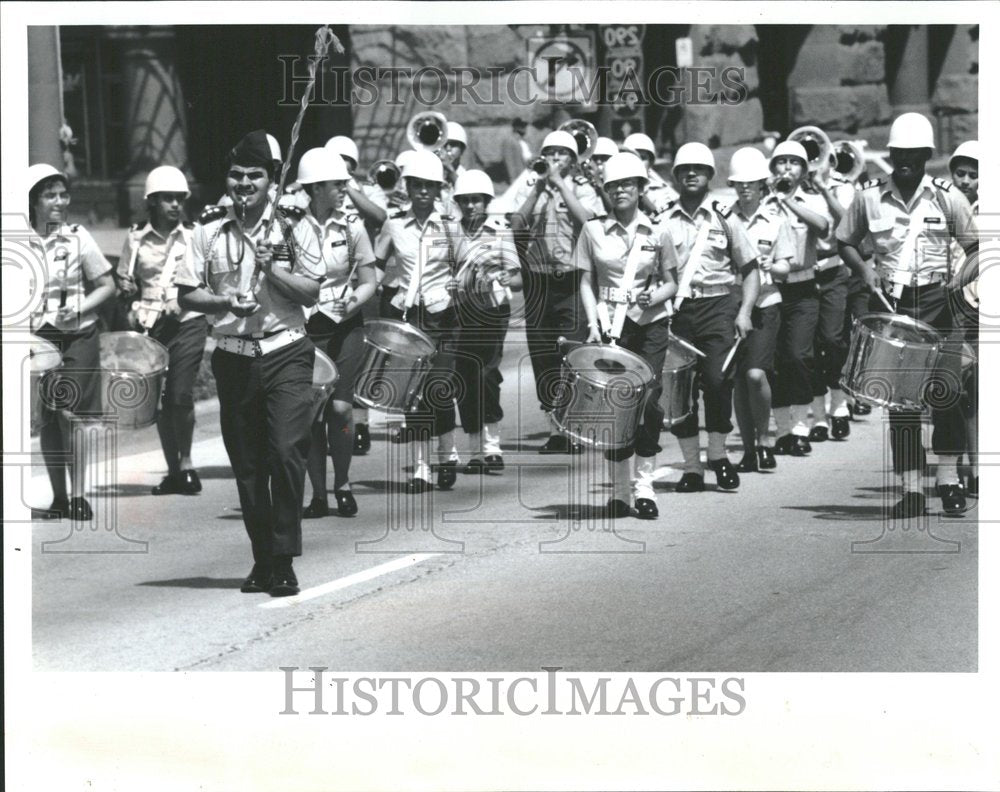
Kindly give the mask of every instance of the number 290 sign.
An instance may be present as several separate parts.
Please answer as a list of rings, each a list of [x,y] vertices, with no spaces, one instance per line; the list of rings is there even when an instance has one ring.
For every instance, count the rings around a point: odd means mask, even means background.
[[[629,54],[640,55],[645,25],[627,24],[625,25],[608,25],[602,26],[601,31],[603,42],[609,53],[618,56],[628,53]]]

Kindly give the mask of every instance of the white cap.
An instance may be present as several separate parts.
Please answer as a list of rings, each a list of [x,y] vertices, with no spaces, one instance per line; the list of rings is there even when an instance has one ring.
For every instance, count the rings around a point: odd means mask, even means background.
[[[440,183],[444,183],[444,171],[441,159],[435,154],[429,151],[413,151],[402,168],[403,177],[411,177]]]
[[[63,173],[51,165],[42,163],[29,166],[27,173],[28,177],[29,191],[41,182],[53,176],[57,176],[61,177],[68,182],[68,177]]]
[[[933,128],[930,121],[920,113],[905,113],[893,121],[890,129],[888,147],[901,149],[934,148],[934,141]]]
[[[310,149],[303,154],[299,162],[296,182],[300,184],[306,184],[330,181],[348,181],[350,177],[342,157],[324,147]]]
[[[767,158],[759,149],[752,147],[739,148],[731,157],[729,168],[729,180],[733,182],[749,183],[769,179],[770,173]]]
[[[954,162],[956,158],[965,158],[979,162],[980,145],[978,140],[970,140],[964,142],[958,146],[949,161],[949,171],[953,168]]]
[[[454,185],[453,196],[466,195],[473,195],[480,194],[495,197],[495,192],[493,183],[489,176],[482,170],[471,169],[465,171],[458,175]]]
[[[190,190],[185,176],[178,168],[171,166],[159,166],[150,171],[145,182],[145,199],[156,192],[181,193],[190,196]]]
[[[353,160],[356,165],[359,161],[359,152],[356,144],[351,138],[344,136],[335,136],[326,141],[325,148],[343,157],[347,157]]]
[[[620,152],[617,144],[611,138],[605,137],[598,137],[595,146],[592,156],[606,156],[610,157]]]
[[[578,147],[575,139],[570,133],[560,130],[556,130],[548,134],[544,139],[541,148],[543,154],[546,148],[555,147],[559,147],[567,149],[576,156],[578,152]]]
[[[808,167],[809,159],[808,154],[802,144],[796,141],[791,141],[787,140],[778,144],[772,152],[768,163],[770,167],[778,157],[789,157],[793,156],[802,160],[804,168]]]
[[[630,152],[622,152],[612,156],[604,166],[604,173],[603,182],[605,186],[612,182],[632,178],[641,179],[643,183],[648,182],[647,168],[638,156]]]
[[[410,159],[412,154],[416,152],[411,149],[400,152],[395,159],[394,164],[402,171],[406,164]]]
[[[715,172],[715,163],[714,156],[709,148],[704,144],[697,142],[690,142],[682,145],[675,154],[672,169],[674,172],[679,167],[683,165],[702,165],[710,168]]]
[[[623,148],[638,152],[639,151],[645,151],[656,157],[656,149],[654,144],[650,137],[642,133],[633,133],[625,138],[623,144]]]
[[[282,158],[281,150],[278,142],[276,138],[270,134],[266,134],[266,137],[271,154],[271,159],[281,162]]]
[[[465,129],[458,123],[449,121],[447,124],[447,141],[453,141],[461,143],[467,147],[468,145],[468,139]]]

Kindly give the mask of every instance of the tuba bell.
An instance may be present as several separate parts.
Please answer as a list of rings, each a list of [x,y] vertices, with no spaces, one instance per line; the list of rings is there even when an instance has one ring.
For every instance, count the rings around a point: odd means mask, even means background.
[[[406,128],[406,134],[407,140],[413,149],[427,151],[435,153],[442,149],[447,141],[447,120],[443,114],[433,111],[425,111],[417,114],[411,118]]]
[[[864,171],[866,166],[863,148],[859,142],[843,140],[833,144],[830,160],[832,169],[843,176],[848,182],[855,183]]]
[[[820,128],[813,126],[805,126],[794,130],[788,135],[787,139],[801,144],[805,150],[808,158],[808,170],[812,172],[829,167],[830,157],[833,152],[833,146],[828,136]]]
[[[570,119],[562,124],[558,129],[568,133],[573,137],[577,145],[577,161],[581,162],[589,159],[596,147],[598,136],[596,128],[588,121],[581,119]]]
[[[368,176],[369,182],[378,186],[387,192],[394,190],[398,184],[401,176],[400,170],[392,160],[379,160],[372,165],[368,172]]]

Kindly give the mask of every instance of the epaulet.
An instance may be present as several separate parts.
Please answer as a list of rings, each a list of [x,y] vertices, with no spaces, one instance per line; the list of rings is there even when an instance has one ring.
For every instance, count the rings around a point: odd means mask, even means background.
[[[676,198],[670,200],[663,208],[658,214],[663,214],[677,205],[678,199]]]
[[[954,185],[949,181],[935,176],[932,180],[932,184],[937,188],[947,192],[951,190]]]
[[[195,226],[194,222],[188,221],[187,220],[182,223],[185,228],[189,229],[189,230],[194,228]]]
[[[389,215],[389,219],[397,219],[406,216],[406,210],[401,210]]]
[[[447,221],[451,221],[455,219],[452,215],[448,214],[441,214],[440,216],[442,220]]]
[[[221,206],[215,205],[210,206],[206,206],[198,218],[198,222],[203,225],[206,225],[227,216],[227,209]]]
[[[581,185],[589,184],[589,180],[585,177],[577,175],[573,179],[574,183]]]
[[[509,221],[506,217],[498,216],[492,216],[486,221],[489,226],[498,230],[509,230],[511,226]]]
[[[714,211],[718,212],[723,218],[728,218],[732,212],[732,206],[727,206],[723,204],[720,201],[716,200],[712,204]]]
[[[76,233],[80,230],[80,225],[78,224],[71,224],[70,227],[71,232]]]
[[[346,215],[346,221],[348,224],[356,222],[361,219],[358,213],[350,213]]]
[[[602,214],[596,215],[588,219],[587,222],[603,221],[607,220],[608,216],[606,213]]]
[[[291,205],[279,205],[278,208],[279,213],[287,219],[291,221],[297,222],[305,216],[305,210],[299,207]]]
[[[861,182],[860,187],[862,189],[866,189],[885,186],[886,182],[885,179],[877,178],[873,178]]]

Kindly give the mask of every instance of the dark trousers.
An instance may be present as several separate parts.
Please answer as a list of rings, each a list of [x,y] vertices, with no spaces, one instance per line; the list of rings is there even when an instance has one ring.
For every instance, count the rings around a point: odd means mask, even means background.
[[[484,423],[496,423],[502,420],[503,412],[500,402],[500,389],[503,379],[500,369],[504,343],[510,320],[510,305],[505,305],[498,307],[460,306],[455,362],[460,396],[457,401],[459,414],[464,432],[471,434],[481,432]]]
[[[937,455],[960,455],[964,449],[965,428],[961,390],[956,376],[941,368],[941,374],[935,378],[936,385],[928,389],[931,406],[931,417],[933,426],[932,446]],[[948,290],[939,283],[927,286],[904,289],[896,305],[897,313],[911,317],[930,325],[947,337],[955,327]],[[894,470],[898,473],[923,468],[926,460],[921,435],[921,411],[891,409],[889,413],[890,437]],[[885,312],[884,306],[876,295],[871,295],[869,307],[872,312]],[[955,354],[947,354],[948,349],[954,349],[953,344],[945,344],[946,359],[956,363]]]
[[[812,392],[815,397],[825,395],[828,389],[840,387],[839,382],[848,352],[847,337],[844,328],[844,317],[847,304],[849,273],[845,266],[840,265],[814,274],[818,291],[818,318],[814,340],[815,360],[812,379]],[[823,416],[815,416],[819,421]]]
[[[808,405],[812,402],[813,342],[818,321],[819,303],[815,284],[812,280],[799,283],[781,285],[781,324],[778,337],[775,376],[771,402],[774,407],[787,407],[793,405]]]
[[[438,313],[428,313],[422,305],[415,305],[407,311],[407,322],[427,334],[434,343],[437,351],[421,390],[421,397],[415,410],[406,414],[406,429],[403,435],[404,441],[424,440],[447,433],[456,427],[455,401],[459,394],[455,372],[455,344],[457,329],[457,313],[452,305]],[[403,312],[389,305],[387,318],[403,320]]]
[[[707,356],[697,358],[697,386],[690,415],[670,430],[678,439],[698,436],[698,390],[702,391],[705,408],[705,423],[707,432],[729,433],[733,427],[731,422],[733,381],[732,376],[733,366],[725,376],[721,370],[725,359],[735,340],[735,320],[740,304],[740,295],[735,292],[724,296],[686,299],[674,317],[672,327],[674,333],[692,343]]]
[[[562,361],[563,353],[558,344],[559,336],[571,341],[584,341],[587,336],[587,324],[579,297],[580,272],[552,275],[540,274],[523,267],[526,335],[535,380],[536,394],[543,410],[551,411],[557,402],[563,379]]]
[[[211,360],[218,391],[222,436],[236,479],[244,523],[251,542],[255,563],[271,564],[277,556],[301,556],[301,509],[311,426],[315,410],[312,389],[314,346],[307,337],[256,359],[216,349]]]
[[[845,338],[850,342],[852,336],[854,319],[869,312],[869,300],[871,296],[860,277],[851,273],[848,280],[848,289],[845,306],[844,327]],[[880,306],[879,310],[884,312],[884,306]]]
[[[181,323],[174,317],[163,318],[155,325],[150,333],[151,337],[167,347],[169,354],[169,363],[163,397],[164,407],[176,406],[189,409],[194,407],[193,391],[204,353],[209,328],[207,318],[200,316]]]
[[[661,449],[658,442],[663,422],[664,412],[660,404],[660,397],[662,390],[662,369],[670,335],[669,327],[666,318],[646,325],[640,325],[626,317],[618,345],[640,356],[653,369],[653,379],[644,401],[641,420],[638,428],[634,445],[606,452],[605,457],[610,460],[620,461],[630,458],[634,453],[641,457],[655,456]]]

